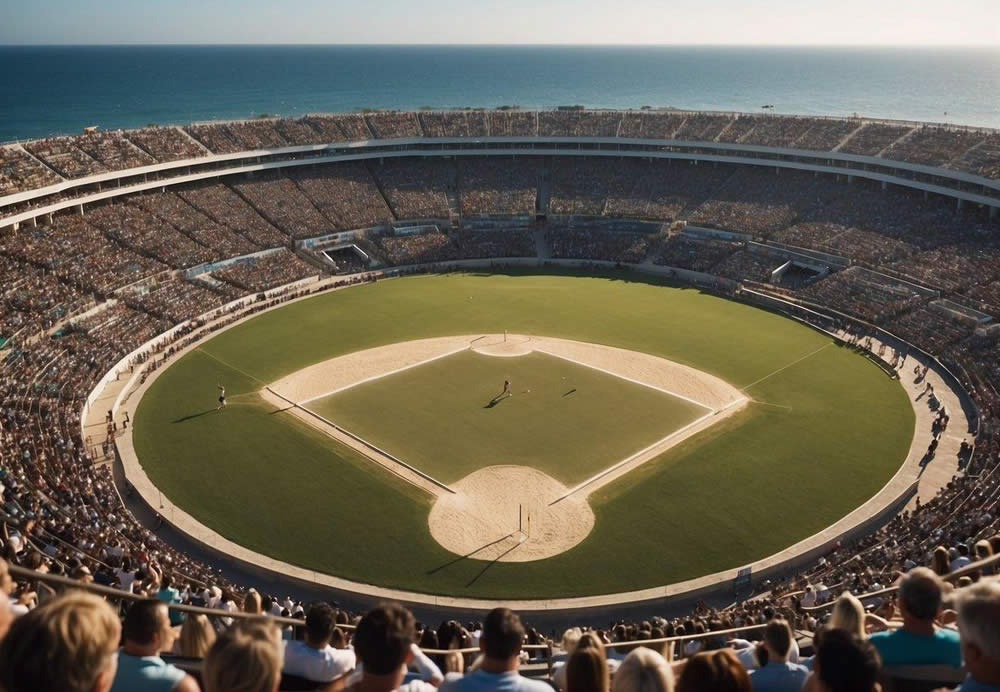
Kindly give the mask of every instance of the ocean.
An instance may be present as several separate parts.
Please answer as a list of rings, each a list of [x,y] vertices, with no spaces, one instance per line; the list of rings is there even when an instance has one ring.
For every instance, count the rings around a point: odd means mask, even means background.
[[[274,114],[283,116],[371,108],[415,109],[517,105],[527,108],[578,104],[594,108],[638,108],[643,106],[760,112],[762,105],[772,105],[777,113],[846,115],[921,120],[1000,128],[1000,48],[917,48],[621,46],[0,46],[0,141],[76,133],[90,124],[106,129]]]

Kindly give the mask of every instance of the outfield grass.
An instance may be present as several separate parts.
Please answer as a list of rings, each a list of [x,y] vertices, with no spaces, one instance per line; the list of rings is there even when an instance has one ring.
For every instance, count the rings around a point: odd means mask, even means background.
[[[134,420],[137,453],[150,478],[179,506],[232,540],[285,561],[360,581],[420,591],[479,597],[545,597],[585,595],[650,587],[742,565],[775,552],[829,525],[879,491],[905,458],[913,431],[913,411],[902,388],[871,363],[814,331],[776,315],[690,290],[612,279],[541,275],[447,275],[390,280],[318,296],[260,316],[217,336],[166,370],[144,396]],[[742,387],[759,402],[602,489],[590,500],[597,518],[593,532],[571,551],[536,563],[490,563],[455,559],[431,538],[427,525],[428,497],[366,461],[350,450],[263,403],[255,392],[264,384],[319,361],[366,348],[416,338],[503,331],[561,337],[643,351],[696,367]],[[215,382],[225,380],[231,404],[223,414],[214,414]]]
[[[570,487],[659,440],[708,412],[705,408],[666,393],[540,352],[517,357],[493,357],[465,351],[374,380],[309,403],[307,407],[444,483],[454,483],[476,470],[492,465],[515,464],[537,468]],[[512,382],[514,397],[499,398],[505,378]]]

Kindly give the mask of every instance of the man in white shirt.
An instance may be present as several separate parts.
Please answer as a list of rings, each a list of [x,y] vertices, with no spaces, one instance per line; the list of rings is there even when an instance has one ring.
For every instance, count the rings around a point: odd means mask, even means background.
[[[440,692],[551,692],[551,687],[543,682],[523,677],[518,672],[520,653],[524,638],[524,629],[517,614],[505,608],[496,608],[488,614],[483,624],[480,646],[483,658],[479,669],[467,675],[448,674],[440,688]]]
[[[335,612],[327,603],[316,603],[311,606],[306,617],[306,641],[288,641],[285,646],[283,672],[301,677],[314,682],[328,683],[343,677],[355,667],[356,660],[355,653],[349,649],[336,649],[329,645],[335,625]]]

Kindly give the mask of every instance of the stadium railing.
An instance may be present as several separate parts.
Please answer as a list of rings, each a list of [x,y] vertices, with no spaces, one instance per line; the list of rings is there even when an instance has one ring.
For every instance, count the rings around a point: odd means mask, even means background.
[[[970,576],[978,572],[989,574],[995,571],[1000,564],[1000,553],[967,565],[941,577],[942,580],[950,582],[957,580],[964,576]],[[861,594],[854,594],[859,600],[864,601],[897,593],[898,587],[894,585],[883,589]],[[804,613],[820,613],[831,607],[837,599],[833,599],[825,603],[814,606],[800,608]]]

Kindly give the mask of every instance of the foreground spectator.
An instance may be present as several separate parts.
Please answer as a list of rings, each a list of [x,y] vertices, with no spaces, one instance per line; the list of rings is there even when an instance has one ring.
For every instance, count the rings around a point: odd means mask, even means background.
[[[643,647],[639,647],[628,654],[622,662],[614,677],[612,692],[672,692],[674,688],[674,677],[672,669],[662,655],[650,649]]]
[[[90,594],[72,592],[51,600],[15,621],[0,646],[0,687],[6,692],[34,692],[42,690],[58,690],[62,692],[107,692],[116,676],[117,664],[116,650],[121,630],[118,618],[105,601]]]
[[[731,650],[722,649],[714,651],[698,653],[685,662],[677,683],[676,692],[752,692],[753,688],[748,673]]]
[[[773,619],[766,625],[763,640],[767,655],[767,664],[751,672],[750,675],[755,692],[796,692],[801,689],[809,674],[808,669],[801,665],[788,662],[793,636],[788,622],[783,619]]]
[[[566,692],[609,692],[609,676],[607,663],[603,649],[595,647],[577,647],[566,665]]]
[[[154,598],[133,602],[126,614],[122,630],[124,644],[119,654],[118,669],[111,692],[199,692],[199,686],[193,678],[182,670],[164,661],[159,654],[171,650],[175,637],[168,615],[168,609],[164,603]]]
[[[221,634],[205,658],[202,677],[206,692],[277,692],[281,680],[282,658],[280,628],[272,621],[254,619],[233,625]]]
[[[949,664],[957,667],[961,666],[961,654],[958,633],[951,630],[937,627],[934,622],[940,611],[942,599],[942,582],[934,572],[927,568],[917,567],[905,574],[899,581],[899,607],[903,623],[902,627],[891,632],[879,632],[872,635],[870,639],[878,651],[884,666],[934,664]]]
[[[829,629],[822,632],[818,638],[813,673],[804,689],[810,692],[879,692],[880,686],[877,681],[881,670],[881,664],[878,653],[872,643],[844,629]]]
[[[181,628],[179,639],[179,651],[181,656],[195,658],[204,658],[216,638],[216,633],[208,617],[203,614],[188,614]]]
[[[545,683],[520,676],[518,671],[520,654],[525,631],[518,615],[505,608],[496,608],[489,613],[483,623],[480,647],[483,657],[478,669],[462,677],[448,675],[441,687],[441,692],[485,692],[489,691],[512,692],[551,692],[551,687]]]
[[[414,618],[408,610],[396,603],[383,603],[367,613],[358,624],[353,637],[354,650],[362,669],[360,678],[344,689],[353,692],[390,692],[397,689],[406,692],[434,692],[434,686],[419,680],[403,683],[407,665],[413,658],[413,645],[416,640],[416,631]]]
[[[963,692],[1000,692],[1000,581],[989,580],[980,582],[959,591],[956,597],[962,652],[968,677],[956,690]]]
[[[283,672],[301,677],[314,682],[328,683],[340,678],[355,668],[355,653],[348,649],[335,649],[331,644],[336,617],[335,612],[331,606],[325,603],[318,603],[311,606],[305,620],[306,637],[305,641],[290,641],[285,644]]]

